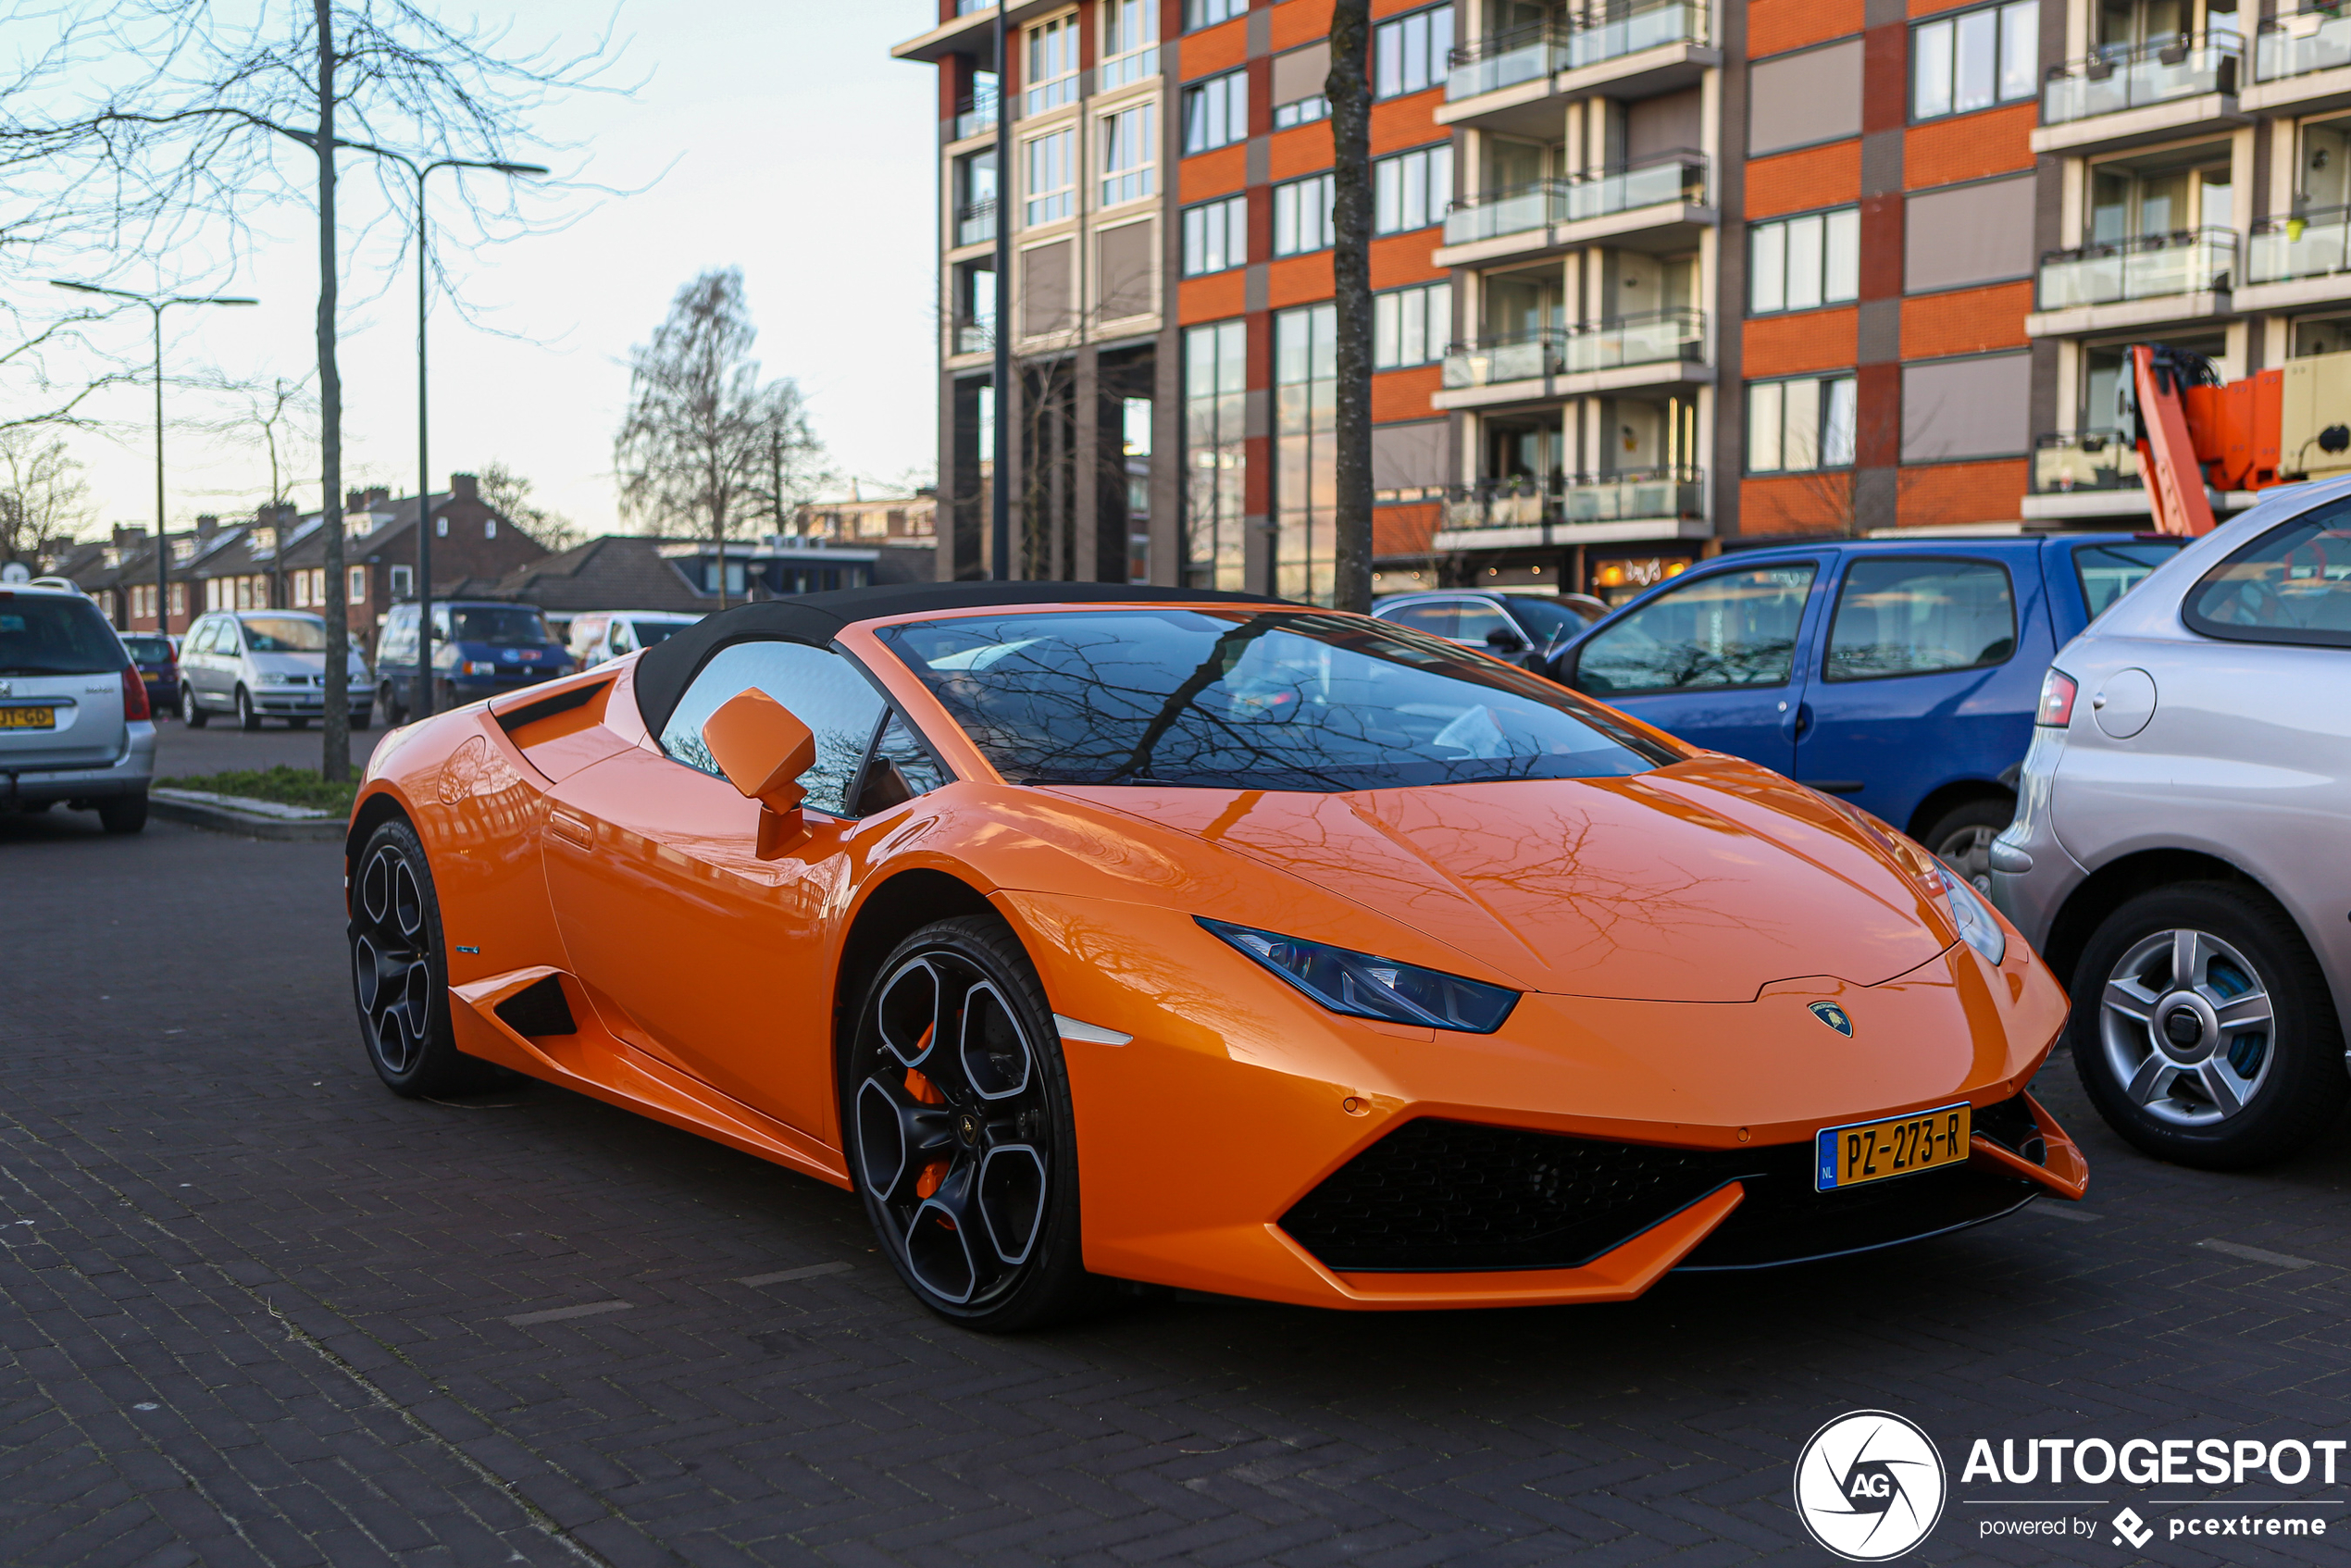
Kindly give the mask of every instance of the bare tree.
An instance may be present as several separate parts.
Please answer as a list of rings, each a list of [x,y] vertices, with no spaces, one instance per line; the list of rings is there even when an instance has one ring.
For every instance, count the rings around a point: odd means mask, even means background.
[[[533,482],[495,459],[481,467],[477,479],[479,499],[550,552],[557,554],[583,542],[584,531],[568,516],[548,510],[530,500]]]
[[[31,429],[0,429],[0,562],[37,558],[45,541],[59,535],[70,537],[88,525],[93,516],[81,467],[60,439]]]
[[[718,606],[726,607],[725,547],[730,527],[771,514],[765,504],[781,499],[787,451],[802,465],[818,461],[819,449],[807,427],[797,385],[789,380],[763,383],[760,364],[751,354],[756,339],[738,267],[703,272],[680,291],[650,343],[632,350],[630,402],[614,448],[623,514],[654,528],[680,525],[708,533],[719,555]]]
[[[1334,604],[1339,608],[1367,613],[1371,609],[1373,571],[1371,387],[1374,344],[1370,258],[1374,194],[1369,146],[1371,88],[1367,61],[1370,31],[1369,0],[1336,0],[1330,31],[1331,64],[1325,84],[1334,142],[1333,253],[1336,343]]]

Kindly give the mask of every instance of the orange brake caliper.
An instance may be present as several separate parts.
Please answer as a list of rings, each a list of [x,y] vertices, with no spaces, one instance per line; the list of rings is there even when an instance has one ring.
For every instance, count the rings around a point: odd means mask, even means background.
[[[917,1102],[928,1105],[946,1104],[946,1096],[919,1070],[908,1068],[903,1082],[908,1092]],[[937,1191],[950,1170],[950,1162],[943,1157],[927,1162],[916,1178],[915,1190],[918,1197],[927,1199]],[[920,1042],[921,1050],[927,1052],[936,1027],[935,1023],[927,1027]]]

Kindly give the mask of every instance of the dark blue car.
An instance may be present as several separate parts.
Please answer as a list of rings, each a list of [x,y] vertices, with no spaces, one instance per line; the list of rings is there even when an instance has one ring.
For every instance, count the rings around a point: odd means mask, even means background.
[[[433,711],[443,711],[570,672],[573,666],[566,647],[555,639],[537,607],[507,602],[456,601],[433,604]],[[404,724],[416,706],[418,651],[418,606],[404,603],[389,613],[376,654],[377,699],[390,725]]]
[[[1918,839],[1983,886],[1991,840],[2009,823],[2044,674],[2056,652],[2184,541],[2147,535],[1841,541],[1726,553],[1658,586],[1578,636],[1551,660],[1550,675],[1694,744],[1748,758],[1858,805]]]
[[[152,633],[123,632],[120,639],[144,685],[152,712],[158,716],[176,714],[180,707],[180,675],[176,653],[170,638]]]

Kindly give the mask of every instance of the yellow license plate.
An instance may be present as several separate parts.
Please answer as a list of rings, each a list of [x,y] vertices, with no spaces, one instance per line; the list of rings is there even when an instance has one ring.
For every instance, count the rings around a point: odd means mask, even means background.
[[[1816,1188],[1825,1192],[1956,1164],[1968,1159],[1971,1131],[1971,1106],[1961,1103],[1922,1113],[1822,1130],[1817,1134]]]
[[[55,728],[55,711],[53,707],[0,707],[0,729],[51,729]]]

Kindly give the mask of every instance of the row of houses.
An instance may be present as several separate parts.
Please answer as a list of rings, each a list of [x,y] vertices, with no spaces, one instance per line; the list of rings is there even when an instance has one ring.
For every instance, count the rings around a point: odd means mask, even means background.
[[[342,581],[329,583],[321,515],[282,504],[259,508],[248,522],[201,515],[191,529],[166,534],[159,575],[156,539],[144,528],[118,525],[104,540],[45,540],[35,554],[39,571],[72,579],[124,631],[155,631],[159,591],[167,593],[163,627],[176,633],[210,610],[280,608],[324,611],[330,592],[342,594],[355,641],[372,658],[379,631],[392,604],[415,598],[419,514],[432,529],[433,593],[438,598],[497,599],[537,605],[559,624],[580,611],[625,609],[704,613],[727,603],[929,577],[935,554],[928,497],[819,504],[803,509],[795,534],[728,542],[723,555],[711,541],[608,534],[554,554],[481,497],[475,476],[459,473],[443,492],[396,498],[384,489],[352,490],[345,498]]]

